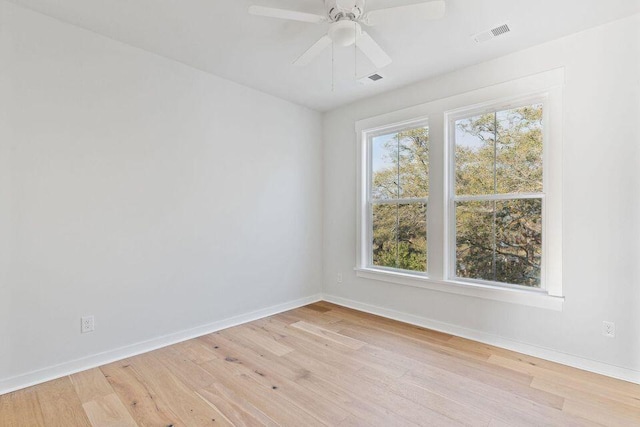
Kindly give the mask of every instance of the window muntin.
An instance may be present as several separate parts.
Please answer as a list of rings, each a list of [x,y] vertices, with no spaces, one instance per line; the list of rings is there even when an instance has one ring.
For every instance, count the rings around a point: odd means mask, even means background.
[[[404,270],[421,273],[427,273],[427,207],[429,188],[429,137],[428,128],[425,123],[418,123],[396,129],[378,132],[368,136],[369,166],[368,204],[369,218],[369,265],[374,267]]]
[[[452,121],[452,146],[454,158],[452,197],[452,225],[453,277],[457,280],[468,280],[538,288],[542,287],[542,232],[544,196],[543,189],[543,103],[529,103],[513,108],[497,109],[455,117]]]

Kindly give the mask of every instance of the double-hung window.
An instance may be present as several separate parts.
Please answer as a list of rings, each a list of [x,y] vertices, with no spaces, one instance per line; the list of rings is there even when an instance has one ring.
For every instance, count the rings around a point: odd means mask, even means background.
[[[369,157],[368,206],[369,240],[368,255],[370,265],[385,269],[397,269],[423,273],[427,271],[427,207],[429,188],[429,134],[426,122],[406,124],[379,132],[370,133],[367,140]]]
[[[558,309],[562,308],[562,210],[561,206],[562,126],[561,86],[564,79],[563,69],[558,69],[360,121],[356,125],[360,140],[357,275],[363,277],[466,295]]]
[[[516,106],[501,108],[495,105],[479,110],[471,110],[449,116],[449,148],[452,161],[450,180],[450,236],[451,276],[460,280],[471,280],[489,284],[512,285],[540,288],[542,281],[544,186],[544,104],[542,100],[519,102]]]

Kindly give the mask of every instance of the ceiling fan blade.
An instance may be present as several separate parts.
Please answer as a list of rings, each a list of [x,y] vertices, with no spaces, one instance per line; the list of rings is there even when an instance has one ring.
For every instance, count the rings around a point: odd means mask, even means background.
[[[426,20],[434,20],[442,18],[445,15],[446,5],[444,0],[436,0],[419,3],[370,11],[363,18],[364,23],[371,26],[390,23],[400,23],[410,18],[415,17]]]
[[[316,57],[327,47],[332,43],[332,40],[326,35],[320,39],[312,46],[297,59],[292,63],[297,66],[303,66],[307,65]]]
[[[388,65],[393,61],[391,59],[384,51],[373,39],[369,34],[363,31],[357,39],[356,44],[357,46],[363,53],[376,67],[376,68],[380,69]]]
[[[249,13],[252,15],[297,21],[313,23],[320,23],[327,22],[328,18],[324,16],[315,14],[267,7],[253,5],[249,7]]]

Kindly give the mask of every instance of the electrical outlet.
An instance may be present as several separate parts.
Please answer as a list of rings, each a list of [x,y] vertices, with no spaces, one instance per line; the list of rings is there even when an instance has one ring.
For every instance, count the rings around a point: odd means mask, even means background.
[[[94,316],[84,316],[86,317],[81,317],[81,333],[84,333],[93,332],[95,328],[95,323]]]
[[[603,332],[602,330],[603,335],[607,337],[614,338],[615,336],[615,322],[603,321]]]
[[[338,283],[342,283],[343,281],[343,277],[342,273],[338,273],[336,277],[337,284]]]

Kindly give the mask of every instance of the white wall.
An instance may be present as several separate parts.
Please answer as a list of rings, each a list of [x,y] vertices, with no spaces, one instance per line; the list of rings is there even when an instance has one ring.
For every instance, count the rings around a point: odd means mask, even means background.
[[[324,123],[324,293],[355,305],[369,304],[377,312],[392,311],[425,319],[450,330],[470,331],[469,335],[498,338],[491,341],[516,342],[552,350],[556,354],[565,353],[589,360],[640,371],[640,128],[640,14],[632,17],[491,61],[358,102],[326,113]],[[354,274],[356,247],[356,137],[353,124],[359,120],[558,67],[565,67],[563,195],[564,223],[563,287],[566,301],[561,312],[457,295],[358,278]],[[616,339],[605,338],[601,333],[603,319],[617,322]],[[343,283],[336,283],[336,273],[343,273]],[[635,378],[640,378],[640,373],[631,371]]]
[[[316,294],[321,291],[322,207],[322,123],[321,114],[0,1],[0,334],[0,388],[18,384],[25,373]],[[79,334],[81,315],[96,315],[96,332]],[[48,372],[24,377],[33,380]]]

